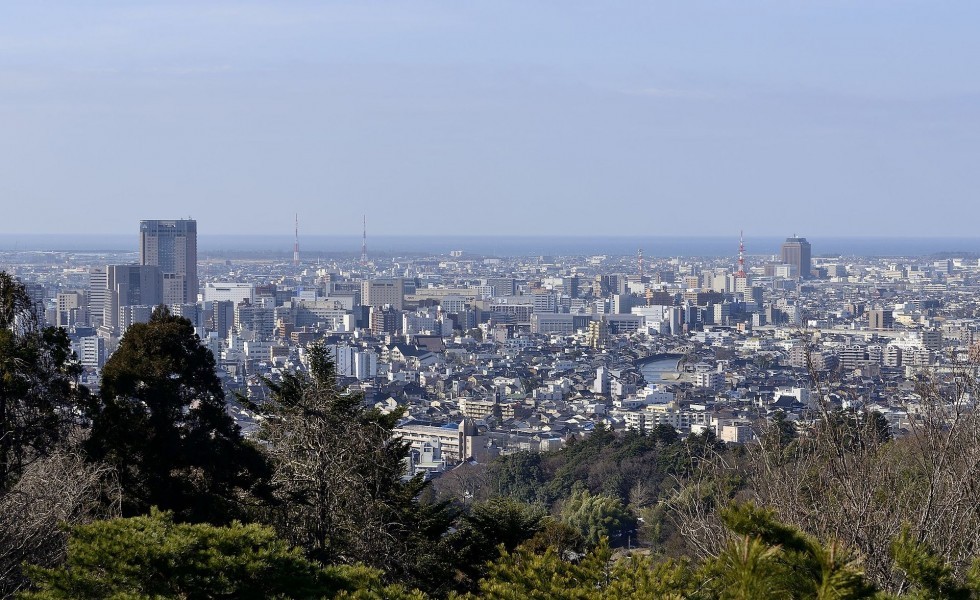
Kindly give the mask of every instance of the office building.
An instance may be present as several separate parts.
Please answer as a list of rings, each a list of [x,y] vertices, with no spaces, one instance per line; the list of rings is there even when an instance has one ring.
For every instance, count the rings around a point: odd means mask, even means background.
[[[401,278],[391,278],[389,279],[381,279],[367,280],[362,282],[361,293],[361,304],[378,308],[388,305],[399,311],[403,309],[405,292],[404,280]]]
[[[196,220],[142,220],[140,224],[140,265],[158,266],[163,276],[163,303],[170,304],[196,303],[198,295],[197,256],[197,235]]]
[[[236,304],[246,301],[254,304],[256,300],[256,296],[255,285],[250,283],[213,282],[205,285],[202,299],[206,302],[211,302],[230,301]]]
[[[96,267],[89,270],[88,305],[90,324],[95,327],[101,326],[104,322],[103,317],[107,300],[108,290],[108,276],[106,267]]]
[[[802,279],[809,279],[811,276],[811,244],[804,238],[794,236],[786,239],[781,248],[781,263],[785,265],[795,265],[797,272]]]
[[[876,309],[868,311],[868,321],[870,329],[891,329],[894,325],[894,318],[893,311],[882,309]]]
[[[105,296],[103,323],[114,335],[120,335],[132,322],[146,322],[143,318],[144,311],[126,312],[126,307],[137,306],[155,307],[162,302],[162,274],[157,266],[131,265],[111,265],[106,268],[107,288]]]

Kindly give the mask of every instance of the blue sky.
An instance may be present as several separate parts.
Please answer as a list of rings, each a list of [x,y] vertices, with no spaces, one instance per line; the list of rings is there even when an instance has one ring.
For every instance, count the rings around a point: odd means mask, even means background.
[[[3,2],[0,9],[0,232],[135,233],[138,219],[194,216],[208,233],[288,233],[298,211],[304,233],[356,233],[366,212],[372,234],[737,235],[881,235],[894,236],[975,235],[980,185],[980,2],[843,0],[839,1],[455,2],[84,2]]]

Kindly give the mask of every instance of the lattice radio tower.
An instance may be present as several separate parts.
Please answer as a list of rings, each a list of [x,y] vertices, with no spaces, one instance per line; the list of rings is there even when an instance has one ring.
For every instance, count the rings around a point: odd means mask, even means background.
[[[741,278],[746,278],[745,268],[744,270],[745,263],[744,252],[744,240],[743,233],[740,229],[739,253],[738,256],[738,269],[736,273],[736,277]]]
[[[293,256],[293,266],[299,266],[300,262],[300,258],[298,236],[298,212],[295,216],[295,236]]]
[[[362,266],[367,266],[368,262],[367,250],[366,237],[366,215],[364,215],[363,218],[362,247],[361,245],[361,257],[360,261]]]

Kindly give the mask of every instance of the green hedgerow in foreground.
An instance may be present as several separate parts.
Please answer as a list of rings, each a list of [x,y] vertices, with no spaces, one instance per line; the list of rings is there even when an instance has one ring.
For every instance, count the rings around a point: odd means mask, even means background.
[[[101,521],[74,528],[68,546],[68,557],[64,566],[52,569],[31,568],[28,573],[38,589],[20,595],[22,599],[39,600],[78,598],[230,598],[243,599],[336,597],[349,595],[356,598],[416,598],[397,587],[382,588],[380,572],[363,566],[323,566],[304,557],[301,549],[288,547],[269,527],[235,522],[228,526],[176,523],[171,514],[154,510],[147,516]]]

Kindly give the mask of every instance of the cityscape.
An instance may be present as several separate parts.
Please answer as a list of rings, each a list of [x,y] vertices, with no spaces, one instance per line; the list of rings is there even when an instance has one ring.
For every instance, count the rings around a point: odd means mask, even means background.
[[[638,1],[605,2],[260,0],[12,1],[0,7],[0,600],[980,600],[980,202],[980,3],[966,0]]]
[[[975,300],[980,270],[977,256],[873,257],[819,257],[805,237],[787,236],[776,256],[747,255],[744,239],[732,239],[732,255],[713,258],[629,256],[485,256],[459,250],[443,255],[369,256],[365,221],[360,252],[339,260],[303,260],[297,221],[292,259],[199,259],[195,220],[146,220],[139,222],[138,249],[117,258],[76,253],[16,255],[26,262],[13,264],[9,253],[0,262],[27,285],[45,323],[66,329],[84,372],[80,382],[97,392],[101,370],[130,326],[148,322],[158,304],[189,320],[204,345],[213,353],[227,397],[261,402],[268,392],[265,381],[308,366],[309,344],[324,343],[336,366],[340,385],[363,395],[364,406],[405,413],[395,432],[412,443],[406,474],[433,477],[468,460],[483,461],[517,451],[550,452],[599,425],[612,429],[646,431],[667,424],[684,436],[709,431],[725,442],[748,443],[775,412],[801,424],[813,419],[818,395],[837,408],[877,411],[896,435],[907,429],[917,408],[916,376],[958,369],[975,357],[980,315]],[[255,428],[254,415],[233,400],[234,417],[246,432]]]

